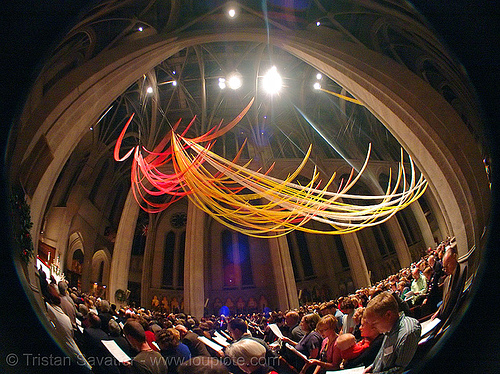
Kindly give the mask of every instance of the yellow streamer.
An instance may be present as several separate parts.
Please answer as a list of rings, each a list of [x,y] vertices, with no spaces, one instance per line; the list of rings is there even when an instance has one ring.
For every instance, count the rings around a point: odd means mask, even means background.
[[[321,88],[319,90],[330,94],[336,96],[345,100],[359,105],[363,105],[363,103],[358,100],[341,94],[337,93]]]
[[[296,185],[293,181],[303,168],[311,152],[310,147],[303,161],[295,171],[284,180],[280,180],[249,169],[229,161],[194,142],[178,135],[172,134],[174,170],[184,176],[183,189],[191,192],[188,196],[199,208],[224,225],[249,236],[262,237],[282,236],[296,229],[311,233],[324,234],[344,234],[385,222],[396,213],[420,197],[425,191],[427,184],[423,176],[416,180],[414,164],[410,157],[411,177],[408,186],[403,161],[400,162],[397,180],[393,189],[388,185],[385,196],[363,196],[346,194],[348,190],[355,184],[367,166],[368,155],[359,174],[339,192],[326,191],[333,181],[334,174],[323,189],[314,188],[320,174],[314,171],[310,182],[305,186]],[[303,226],[312,220],[328,224],[330,229],[317,229]],[[374,203],[355,205],[338,201],[345,198],[366,200]],[[254,193],[235,194],[230,192],[237,184]],[[225,176],[224,178],[216,178],[210,168]],[[202,160],[196,167],[191,167],[195,160]],[[399,186],[403,186],[402,192],[397,192]]]
[[[119,157],[119,149],[127,127],[131,123],[133,116],[128,121],[115,148],[115,160],[122,161],[134,152],[134,162],[132,166],[132,189],[135,197],[143,209],[149,212],[158,212],[185,195],[200,209],[225,226],[249,236],[270,238],[285,235],[294,230],[318,234],[346,234],[385,222],[420,197],[428,186],[422,174],[418,179],[413,161],[409,158],[410,171],[408,180],[404,164],[404,154],[402,149],[395,185],[391,186],[393,175],[392,169],[389,174],[389,183],[383,195],[369,196],[349,194],[349,190],[356,184],[367,167],[371,149],[370,145],[363,165],[355,177],[353,169],[348,179],[336,192],[329,191],[336,174],[332,175],[321,189],[318,171],[314,168],[310,182],[303,186],[293,182],[305,167],[312,150],[312,144],[308,149],[304,158],[297,168],[283,180],[267,175],[271,168],[266,173],[249,169],[250,161],[243,165],[237,165],[241,150],[232,162],[210,151],[212,145],[202,146],[199,142],[210,142],[235,126],[252,106],[253,99],[245,109],[225,127],[218,127],[199,137],[190,139],[176,133],[177,124],[152,152],[143,158],[139,145],[123,157]],[[173,198],[167,203],[156,203],[148,197],[170,194]],[[164,174],[158,169],[171,159],[175,174]],[[358,100],[323,89],[321,90],[354,103],[362,105]],[[307,224],[313,221],[326,224],[326,228],[318,228]],[[363,204],[353,204],[349,200],[360,200]],[[170,146],[162,152],[169,142]]]

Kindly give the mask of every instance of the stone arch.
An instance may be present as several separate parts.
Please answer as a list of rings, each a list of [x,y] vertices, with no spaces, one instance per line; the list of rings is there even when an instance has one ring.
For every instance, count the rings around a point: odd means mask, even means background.
[[[80,232],[75,232],[70,235],[68,243],[68,246],[66,258],[66,268],[71,270],[72,266],[73,257],[76,251],[80,250],[83,254],[85,254],[84,243],[83,238]]]
[[[69,238],[67,248],[64,259],[63,268],[66,278],[71,286],[81,286],[84,263],[85,252],[84,245],[84,241],[80,232],[77,231],[72,233]]]
[[[91,282],[101,283],[101,285],[108,285],[109,281],[109,274],[111,262],[111,254],[107,248],[102,248],[94,253],[92,260]],[[100,279],[101,265],[103,271],[102,275],[102,279]]]

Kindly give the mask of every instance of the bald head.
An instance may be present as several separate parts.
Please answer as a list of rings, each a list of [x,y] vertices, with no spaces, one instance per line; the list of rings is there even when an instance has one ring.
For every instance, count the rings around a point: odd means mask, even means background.
[[[414,279],[419,279],[420,275],[420,269],[417,267],[416,267],[412,269],[412,275]]]
[[[183,325],[179,324],[175,326],[175,329],[180,332],[180,337],[181,339],[188,333],[188,329]]]
[[[443,258],[443,267],[446,274],[451,275],[454,273],[456,268],[458,264],[458,255],[455,246],[447,246]]]
[[[300,321],[300,317],[298,313],[294,311],[289,311],[291,312],[286,313],[285,318],[285,323],[288,327],[292,327],[296,326],[299,322]]]
[[[430,255],[428,259],[428,263],[430,267],[434,267],[436,260],[436,259],[434,255]]]

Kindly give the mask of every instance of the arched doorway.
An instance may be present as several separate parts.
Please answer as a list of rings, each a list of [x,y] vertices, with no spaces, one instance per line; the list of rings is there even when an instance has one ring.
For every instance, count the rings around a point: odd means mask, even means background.
[[[91,282],[94,286],[91,291],[97,296],[103,298],[110,298],[107,292],[107,286],[109,282],[109,275],[111,259],[111,255],[107,249],[100,249],[93,254],[92,261]]]
[[[82,285],[81,283],[82,279],[83,268],[84,260],[84,251],[83,242],[81,236],[77,233],[73,233],[70,237],[70,239],[64,272],[69,283],[69,287],[76,287],[81,289]]]

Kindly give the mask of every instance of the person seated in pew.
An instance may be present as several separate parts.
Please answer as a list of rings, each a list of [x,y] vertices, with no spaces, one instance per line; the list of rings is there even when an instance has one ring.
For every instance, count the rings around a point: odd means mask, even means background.
[[[385,335],[380,349],[373,363],[365,369],[364,373],[371,373],[398,374],[403,372],[410,363],[417,349],[421,334],[421,326],[417,319],[406,316],[403,312],[400,316],[398,305],[394,295],[389,292],[383,291],[372,299],[365,310],[364,315],[366,322],[373,326],[380,333]]]
[[[320,316],[315,313],[310,313],[303,316],[300,323],[300,327],[305,333],[304,337],[298,342],[293,341],[287,337],[283,337],[282,341],[289,344],[308,359],[318,359],[320,352],[323,339],[318,331],[315,330],[318,322],[320,321]],[[289,349],[286,348],[281,351],[282,356],[287,363],[298,371],[302,369],[304,365],[304,360]]]
[[[269,361],[266,357],[266,350],[264,346],[255,340],[244,338],[230,345],[226,350],[226,355],[232,359],[234,365],[236,365],[244,374],[278,374],[273,367],[269,365]]]
[[[177,367],[183,362],[191,358],[191,355],[188,347],[184,344],[180,342],[180,334],[178,330],[174,328],[160,329],[156,334],[156,341],[160,348],[160,353],[165,359],[168,369],[167,374],[177,374]]]
[[[447,275],[443,285],[443,300],[438,309],[431,318],[438,318],[445,323],[451,315],[463,291],[466,279],[467,265],[458,263],[458,255],[456,245],[457,244],[446,246],[442,262],[444,271]]]
[[[144,329],[140,323],[134,320],[130,319],[125,324],[123,330],[125,337],[135,351],[139,352],[132,360],[131,362],[126,365],[128,372],[135,374],[162,374],[167,373],[168,368],[167,367],[166,362],[160,353],[151,348],[147,341]]]
[[[187,329],[184,325],[179,324],[175,326],[175,329],[179,331],[180,335],[181,342],[187,346],[191,353],[191,357],[195,357],[202,356],[209,357],[211,356],[206,346],[198,339],[198,335],[192,331]]]
[[[357,298],[353,296],[349,296],[345,298],[341,301],[340,308],[344,314],[342,321],[342,333],[353,333],[357,322],[354,321],[354,314],[358,306],[359,306]]]
[[[228,322],[228,331],[233,340],[233,344],[241,340],[245,339],[249,339],[257,342],[265,348],[266,352],[266,357],[270,359],[277,357],[275,354],[266,342],[262,339],[254,337],[248,332],[248,328],[247,324],[243,319],[239,318],[235,318]]]
[[[427,280],[418,267],[414,267],[411,272],[413,279],[411,283],[411,290],[412,296],[405,299],[411,307],[417,306],[421,304],[427,295],[428,286],[427,285]]]
[[[422,304],[422,313],[424,316],[435,312],[438,308],[438,304],[442,299],[442,289],[440,286],[440,279],[445,275],[441,261],[434,255],[429,255],[428,262],[429,266],[432,270],[432,274],[429,282],[428,283],[428,294],[426,298]]]
[[[290,311],[285,314],[284,322],[285,321],[284,325],[281,329],[283,335],[289,338],[294,341],[300,341],[305,334],[303,330],[300,327],[300,321],[301,319],[299,315],[296,311]]]
[[[335,316],[328,314],[321,318],[316,327],[316,331],[320,333],[323,339],[318,359],[310,359],[303,367],[300,373],[305,374],[310,366],[317,366],[312,374],[326,373],[327,370],[339,370],[341,361],[342,361],[341,352],[338,346],[337,342],[340,337],[347,334],[337,335],[337,320]],[[354,340],[353,345],[355,342],[353,334],[348,334],[352,336]]]
[[[288,343],[295,347],[298,351],[302,353],[309,358],[316,359],[319,357],[320,347],[321,349],[322,338],[320,334],[315,330],[316,326],[320,319],[319,315],[315,313],[311,313],[302,317],[300,324],[301,329],[305,332],[304,337],[298,342],[293,341],[285,336],[282,340],[286,343]]]
[[[374,360],[382,344],[384,335],[381,334],[371,325],[362,316],[361,321],[360,330],[362,339],[353,345],[346,348],[342,345],[342,341],[344,338],[339,341],[343,363],[342,367],[345,369],[353,368],[361,366],[366,367],[370,365]]]

